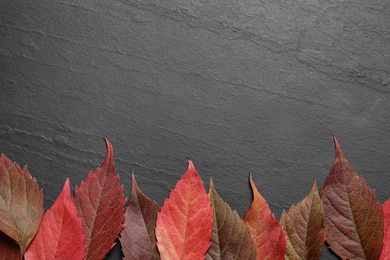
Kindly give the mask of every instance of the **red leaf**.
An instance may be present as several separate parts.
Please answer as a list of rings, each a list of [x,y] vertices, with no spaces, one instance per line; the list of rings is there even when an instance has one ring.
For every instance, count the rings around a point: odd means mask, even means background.
[[[124,206],[126,202],[123,193],[123,186],[120,185],[119,177],[115,171],[112,145],[106,139],[107,149],[107,155],[102,165],[94,172],[90,172],[80,186],[75,188],[74,198],[77,211],[82,220],[84,232],[86,239],[87,250],[85,259],[102,260],[105,256],[115,244],[116,239],[123,227],[124,213]]]
[[[213,225],[212,244],[207,253],[206,259],[210,260],[229,259],[246,259],[244,260],[256,259],[256,248],[251,237],[249,226],[243,223],[236,211],[232,211],[230,207],[220,198],[215,189],[212,180],[210,180],[209,194],[213,209]]]
[[[160,210],[160,206],[142,193],[137,184],[134,174],[132,172],[132,190],[130,199],[128,201],[125,216],[124,229],[122,230],[120,240],[122,247],[122,249],[125,259],[159,259],[159,254],[157,248],[154,229],[156,224],[157,214]]]
[[[254,198],[250,208],[247,212],[243,220],[243,221],[249,225],[253,241],[257,247],[257,254],[256,259],[268,259],[272,260],[283,259],[286,251],[286,239],[282,228],[271,211],[265,199],[259,193],[253,181],[251,172],[250,177],[250,182],[253,192],[253,196]]]
[[[5,234],[4,233],[0,231],[0,260],[18,260],[22,259],[22,257],[19,245],[13,240]]]
[[[12,163],[5,155],[1,155],[0,160],[0,230],[18,243],[22,254],[28,246],[38,230],[44,212],[43,207],[43,195],[42,190],[40,190],[36,181],[29,173],[26,166],[22,170],[16,163]]]
[[[204,259],[207,251],[211,243],[210,241],[212,232],[212,210],[209,197],[205,191],[204,185],[191,160],[188,160],[188,170],[178,182],[175,187],[171,192],[169,198],[165,200],[164,204],[161,210],[158,214],[156,228],[157,243],[160,253],[161,259]]]
[[[383,260],[390,259],[390,199],[386,201],[382,206],[384,217],[384,229],[383,244],[382,251],[380,256],[380,260]]]
[[[37,234],[24,254],[26,260],[54,259],[59,260],[78,259],[82,259],[84,256],[86,248],[84,244],[85,238],[83,233],[81,220],[78,215],[72,199],[70,195],[69,179],[67,179],[61,193],[51,208],[51,209],[46,212],[44,216]]]
[[[378,259],[381,253],[383,236],[383,214],[380,205],[376,199],[374,193],[368,186],[362,177],[358,175],[346,159],[340,148],[336,138],[334,138],[336,154],[333,166],[327,178],[321,191],[321,198],[323,202],[324,210],[324,224],[328,243],[333,251],[342,258],[357,259]]]
[[[300,202],[296,206],[292,205],[288,213],[283,212],[280,221],[281,224],[284,228],[287,240],[287,244],[286,259],[319,259],[325,239],[325,230],[323,224],[323,207],[317,188],[315,180],[313,186],[308,195]]]

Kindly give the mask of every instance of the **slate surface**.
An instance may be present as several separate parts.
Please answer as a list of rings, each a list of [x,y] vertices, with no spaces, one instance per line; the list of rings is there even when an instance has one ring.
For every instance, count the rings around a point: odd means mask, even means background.
[[[336,135],[349,161],[374,189],[381,204],[389,197],[390,141],[389,137],[390,119],[390,1],[315,1],[190,0],[72,1],[38,1],[6,0],[0,2],[0,91],[0,152],[22,165],[26,164],[44,190],[46,208],[50,207],[61,190],[66,177],[70,176],[72,188],[103,161],[105,151],[104,136],[114,145],[117,169],[128,197],[131,185],[130,169],[134,171],[142,190],[161,205],[186,168],[185,156],[192,158],[205,183],[212,175],[217,191],[243,217],[252,200],[247,175],[252,168],[255,182],[277,217],[309,192],[314,178],[322,185],[331,167],[334,155],[332,134]],[[120,250],[117,246],[107,259],[120,259]],[[325,248],[321,259],[338,259]]]

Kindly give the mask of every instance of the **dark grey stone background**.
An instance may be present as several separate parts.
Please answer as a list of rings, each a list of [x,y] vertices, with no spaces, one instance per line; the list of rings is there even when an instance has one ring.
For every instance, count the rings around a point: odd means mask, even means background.
[[[28,164],[29,169],[44,190],[45,207],[49,208],[60,192],[66,178],[70,176],[72,189],[91,171],[102,163],[105,153],[104,136],[114,145],[116,167],[128,198],[131,186],[130,171],[134,170],[141,189],[161,205],[186,168],[185,156],[192,158],[207,187],[211,175],[221,197],[243,217],[252,200],[248,182],[249,170],[253,169],[255,182],[277,218],[294,203],[300,202],[309,191],[315,178],[321,187],[330,169],[334,155],[332,134],[336,135],[347,158],[373,189],[382,204],[389,196],[390,170],[390,1],[370,0],[343,1],[299,0],[295,1],[239,0],[132,0],[38,1],[6,0],[0,2],[0,56],[1,60],[0,111],[0,152],[22,165]],[[338,259],[325,248],[321,259]],[[121,259],[118,245],[108,259]]]

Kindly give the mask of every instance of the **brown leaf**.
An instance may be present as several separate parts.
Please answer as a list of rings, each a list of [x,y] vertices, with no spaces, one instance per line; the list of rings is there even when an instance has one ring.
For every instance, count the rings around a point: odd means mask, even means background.
[[[383,213],[380,205],[373,192],[368,186],[362,177],[357,174],[345,157],[335,137],[334,138],[336,154],[333,166],[327,178],[321,191],[321,198],[323,202],[324,212],[324,224],[328,243],[333,251],[343,259],[378,259],[381,253],[383,236]]]
[[[287,240],[287,247],[285,259],[306,259],[310,260],[319,259],[325,239],[325,230],[323,224],[323,207],[319,195],[315,180],[313,186],[308,195],[300,202],[295,207],[293,204],[287,214],[284,210],[281,217],[280,222],[284,229]]]
[[[158,204],[148,198],[138,187],[134,174],[132,172],[132,190],[130,198],[128,201],[125,216],[124,229],[122,230],[120,240],[122,247],[122,249],[125,259],[137,259],[141,260],[154,259],[159,259],[159,254],[157,248],[154,229],[156,224],[157,214],[160,210],[160,208]]]
[[[250,208],[243,219],[244,223],[247,223],[250,227],[252,238],[257,248],[257,252],[256,259],[262,260],[267,259],[272,260],[283,259],[286,251],[286,239],[282,228],[271,211],[265,199],[261,196],[254,183],[252,177],[252,172],[250,178],[250,182],[253,192],[253,196],[254,198]]]
[[[12,163],[5,155],[1,155],[0,160],[0,230],[18,243],[23,254],[26,249],[37,232],[44,212],[43,205],[43,195],[42,190],[39,189],[37,182],[29,173],[26,166],[22,170],[17,163]]]
[[[213,211],[213,225],[212,244],[209,249],[206,256],[206,260],[241,259],[249,260],[252,259],[256,259],[256,248],[251,237],[249,226],[243,223],[236,211],[232,211],[230,207],[220,198],[215,189],[212,180],[210,180],[209,194]]]

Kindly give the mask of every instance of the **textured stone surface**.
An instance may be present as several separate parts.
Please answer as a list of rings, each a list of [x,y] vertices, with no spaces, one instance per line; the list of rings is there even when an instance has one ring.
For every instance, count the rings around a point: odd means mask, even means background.
[[[50,207],[60,192],[66,177],[70,176],[72,188],[103,161],[105,152],[104,136],[114,145],[117,169],[128,197],[131,181],[130,169],[135,172],[140,188],[160,205],[186,169],[186,155],[192,158],[205,183],[212,175],[218,194],[243,216],[250,204],[251,194],[248,181],[249,169],[253,169],[255,182],[277,217],[293,203],[300,201],[310,190],[314,177],[320,187],[331,167],[334,155],[332,134],[336,135],[347,158],[375,191],[382,204],[388,197],[390,158],[390,1],[303,1],[202,0],[56,1],[38,1],[6,0],[0,2],[0,152],[22,165],[26,164],[44,190],[46,208]],[[336,259],[326,248],[321,259]],[[118,259],[118,246],[109,259]]]

